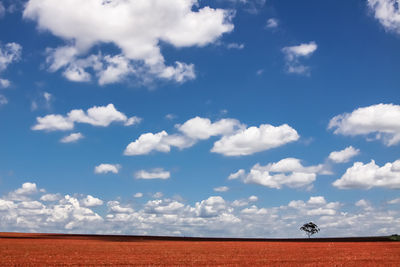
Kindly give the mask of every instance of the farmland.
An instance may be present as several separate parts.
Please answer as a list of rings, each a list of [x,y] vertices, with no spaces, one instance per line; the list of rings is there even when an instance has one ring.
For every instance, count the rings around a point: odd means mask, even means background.
[[[301,266],[305,265],[316,266],[336,266],[340,265],[353,266],[400,266],[400,242],[387,242],[388,238],[341,239],[283,240],[215,239],[124,236],[76,235],[0,233],[0,265],[5,266],[18,265],[31,266],[54,265],[178,265],[269,265],[275,266],[280,265]]]

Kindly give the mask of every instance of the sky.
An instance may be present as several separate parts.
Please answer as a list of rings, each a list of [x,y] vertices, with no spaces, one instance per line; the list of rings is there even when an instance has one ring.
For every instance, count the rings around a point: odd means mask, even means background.
[[[400,74],[400,2],[396,0],[304,0],[300,1],[276,0],[27,0],[1,0],[0,9],[0,231],[148,235],[239,237],[305,237],[299,228],[311,220],[321,228],[320,236],[368,236],[400,233]]]

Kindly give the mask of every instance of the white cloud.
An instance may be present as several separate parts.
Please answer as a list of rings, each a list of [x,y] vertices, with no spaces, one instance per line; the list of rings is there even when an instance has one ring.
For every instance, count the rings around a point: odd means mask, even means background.
[[[225,186],[219,186],[221,187],[217,187],[213,189],[215,192],[227,192],[229,189],[229,187]]]
[[[51,0],[29,0],[24,11],[24,18],[36,21],[40,30],[47,30],[56,36],[65,40],[70,45],[49,50],[48,61],[51,71],[63,69],[65,78],[75,81],[90,81],[92,74],[88,71],[93,71],[98,78],[100,85],[119,81],[130,75],[147,79],[153,77],[168,79],[182,82],[195,77],[193,65],[175,61],[175,66],[167,66],[161,51],[160,43],[164,42],[178,48],[182,47],[203,46],[214,42],[224,34],[233,31],[231,20],[233,15],[230,11],[208,7],[194,8],[199,6],[198,0],[172,0],[167,3],[163,0],[154,0],[150,4],[145,1],[101,1],[91,0],[83,2],[79,0],[67,0],[55,2]],[[98,54],[85,57],[93,46],[103,43],[112,43],[121,50],[121,54],[115,56]],[[81,12],[77,13],[76,6]]]
[[[202,140],[210,138],[212,136],[224,135],[228,135],[236,131],[245,127],[245,126],[241,124],[238,120],[234,119],[222,119],[217,121],[213,123],[207,118],[202,118],[197,116],[197,117],[188,120],[182,125],[177,125],[178,130],[180,131],[188,137],[193,139],[197,139]]]
[[[295,46],[290,46],[282,48],[282,52],[284,53],[286,61],[287,69],[288,73],[304,74],[307,75],[309,74],[309,67],[301,64],[300,62],[300,58],[308,57],[312,55],[317,49],[318,45],[313,41],[309,43],[305,43]]]
[[[211,152],[219,153],[228,156],[240,156],[249,155],[284,145],[284,144],[298,140],[299,136],[295,130],[286,124],[277,127],[267,124],[263,124],[258,127],[251,127],[241,130],[234,134],[229,136],[223,136],[219,141],[215,142]]]
[[[266,124],[260,125],[260,127],[251,127],[246,129],[246,125],[242,124],[237,119],[223,119],[213,122],[206,118],[195,117],[182,124],[175,125],[180,134],[169,135],[166,131],[162,131],[155,134],[151,133],[147,133],[140,135],[138,139],[128,145],[123,153],[126,155],[144,155],[154,151],[165,152],[170,152],[172,146],[181,149],[191,147],[200,140],[206,140],[213,136],[222,136],[221,139],[215,142],[211,152],[223,154],[226,156],[235,156],[248,155],[283,145],[290,142],[298,140],[299,136],[295,130],[286,124],[276,127]]]
[[[143,193],[139,192],[136,193],[132,196],[135,198],[142,198],[143,197]]]
[[[158,168],[147,171],[148,170],[141,170],[136,172],[134,176],[135,176],[136,179],[169,179],[170,177],[170,172],[165,170],[161,168]]]
[[[244,169],[241,169],[237,171],[238,172],[233,173],[228,176],[228,180],[239,179],[239,178],[243,178],[245,175],[246,174]]]
[[[248,173],[241,169],[237,172],[230,175],[227,179],[236,179],[240,178],[244,183],[256,184],[276,189],[280,189],[284,186],[287,186],[291,188],[300,188],[312,185],[312,183],[316,180],[317,174],[325,174],[324,165],[319,165],[306,167],[302,165],[300,160],[295,158],[286,158],[274,163],[270,163],[265,166],[262,166],[258,164],[254,165]]]
[[[15,194],[20,195],[27,195],[37,193],[38,191],[37,187],[35,183],[34,183],[27,182],[22,184],[22,187],[14,191]]]
[[[57,115],[51,114],[43,117],[37,117],[37,124],[32,127],[32,130],[38,130],[55,131],[59,130],[60,131],[72,130],[74,127],[74,122],[69,120],[69,119],[62,116],[63,115]]]
[[[161,192],[157,192],[153,194],[152,197],[155,198],[162,198],[164,194]]]
[[[87,197],[81,200],[82,205],[86,207],[90,207],[99,206],[103,205],[103,201],[101,199],[94,197],[90,195],[87,195]]]
[[[0,72],[1,72],[7,69],[8,65],[12,63],[20,60],[21,56],[22,47],[18,44],[13,42],[12,43],[8,43],[4,45],[0,43]],[[10,82],[9,80],[0,78],[0,87],[4,88],[9,87],[11,83]]]
[[[129,234],[133,232],[139,235],[215,236],[220,237],[302,237],[303,233],[298,229],[303,223],[311,220],[321,228],[320,237],[339,236],[369,236],[371,232],[383,235],[388,235],[399,232],[400,209],[398,205],[379,205],[375,206],[367,199],[353,203],[342,203],[326,199],[322,196],[312,196],[307,200],[292,200],[286,205],[263,207],[249,206],[251,201],[255,201],[257,197],[228,201],[219,196],[212,196],[191,204],[186,204],[179,200],[165,199],[154,199],[143,204],[139,202],[135,202],[135,209],[129,204],[114,200],[106,202],[108,209],[98,214],[82,202],[86,199],[91,204],[100,204],[102,200],[94,200],[88,196],[80,200],[69,195],[48,201],[38,200],[37,194],[26,194],[24,199],[11,199],[7,197],[14,191],[0,198],[0,226],[3,231],[12,232],[50,232],[104,234]],[[22,190],[26,193],[33,190]]]
[[[386,203],[390,204],[400,204],[400,198],[396,198],[396,199],[391,200]]]
[[[130,155],[128,156],[137,155],[142,155],[147,154],[153,151],[153,150],[161,152],[169,152],[172,144],[170,143],[168,138],[169,136],[167,132],[163,131],[155,134],[151,133],[147,133],[143,134],[136,140],[128,145],[124,151],[124,155]],[[174,140],[179,142],[179,138]],[[186,143],[183,141],[182,139],[183,143]],[[177,144],[176,142],[173,144]]]
[[[165,118],[168,120],[172,120],[176,118],[177,116],[174,114],[170,113],[170,114],[165,115]]]
[[[269,29],[276,28],[277,28],[279,24],[277,19],[273,18],[269,18],[271,19],[268,19],[266,24],[266,28],[271,28]]]
[[[118,173],[121,167],[119,164],[101,164],[97,166],[95,166],[94,171],[94,173],[99,174],[106,174],[110,172],[116,174]]]
[[[347,162],[352,158],[360,153],[360,150],[355,148],[351,146],[350,146],[340,151],[334,151],[329,154],[329,159],[337,163],[343,163]]]
[[[351,135],[349,136],[376,134],[375,139],[383,141],[385,145],[390,146],[395,145],[400,142],[400,106],[392,104],[379,104],[366,107],[359,108],[350,113],[344,113],[331,119],[329,123],[328,129],[335,129],[334,134]]]
[[[137,117],[128,118],[125,114],[120,112],[115,108],[113,104],[109,104],[106,106],[96,106],[89,108],[86,112],[81,109],[76,109],[72,110],[65,116],[56,114],[52,114],[41,117],[37,117],[37,124],[32,127],[32,130],[37,130],[56,131],[58,130],[63,131],[70,130],[74,129],[74,123],[86,123],[94,126],[101,127],[105,127],[109,126],[112,122],[122,122],[125,126],[129,126],[139,122],[142,120]]]
[[[147,154],[153,151],[165,152],[169,152],[173,146],[182,149],[193,146],[198,140],[204,140],[209,138],[212,136],[224,135],[229,134],[243,127],[240,122],[234,119],[222,119],[213,123],[207,118],[196,117],[191,119],[190,119],[181,125],[177,123],[176,128],[183,134],[177,134],[169,135],[166,131],[162,131],[155,134],[149,133],[142,134],[139,138],[127,146],[124,152],[125,155],[142,155]]]
[[[11,82],[9,80],[0,78],[0,88],[6,88],[10,86]]]
[[[400,19],[399,0],[367,0],[367,4],[370,9],[374,14],[375,18],[380,22],[387,31],[396,32],[394,33],[400,34]]]
[[[61,199],[61,195],[57,194],[46,194],[42,196],[41,195],[40,200],[46,202],[50,202],[57,201]]]
[[[80,133],[79,132],[77,133],[71,133],[70,135],[63,137],[60,141],[60,142],[65,143],[71,143],[76,142],[81,139],[85,137]]]
[[[223,198],[219,196],[212,196],[207,199],[200,202],[197,202],[195,206],[196,212],[197,215],[201,217],[213,217],[217,216],[222,212],[227,209],[227,204]]]
[[[341,189],[369,189],[373,187],[382,187],[394,189],[400,189],[400,160],[397,160],[392,163],[386,163],[384,166],[380,167],[376,165],[373,159],[370,163],[364,164],[361,162],[355,162],[352,167],[348,168],[343,176],[339,179],[334,182],[333,185]]]

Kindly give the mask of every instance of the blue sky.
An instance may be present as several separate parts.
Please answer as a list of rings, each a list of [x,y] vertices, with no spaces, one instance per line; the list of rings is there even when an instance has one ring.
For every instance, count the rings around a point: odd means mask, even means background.
[[[0,6],[0,225],[2,231],[173,235],[200,236],[281,237],[303,236],[298,227],[311,220],[321,226],[321,236],[346,236],[391,234],[399,232],[400,206],[400,120],[399,77],[400,12],[397,0],[339,1],[289,1],[235,0],[201,1],[189,0],[111,1],[45,0],[13,1],[2,0]]]

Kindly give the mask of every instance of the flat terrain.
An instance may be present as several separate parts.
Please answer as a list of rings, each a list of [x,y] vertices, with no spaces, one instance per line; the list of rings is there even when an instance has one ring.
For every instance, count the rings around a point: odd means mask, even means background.
[[[192,265],[237,265],[280,266],[284,265],[297,266],[400,266],[400,242],[386,242],[384,238],[326,239],[302,240],[283,240],[215,239],[121,236],[72,235],[38,234],[0,233],[0,266],[6,266],[81,265],[85,266],[94,265],[150,265],[154,266],[177,265],[183,266]]]

